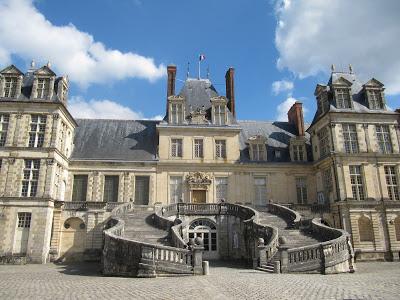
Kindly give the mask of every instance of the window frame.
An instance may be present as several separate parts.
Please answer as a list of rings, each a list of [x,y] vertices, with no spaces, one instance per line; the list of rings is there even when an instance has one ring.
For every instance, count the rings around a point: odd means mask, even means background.
[[[390,130],[390,126],[386,124],[376,124],[375,127],[376,137],[378,149],[378,152],[382,154],[389,154],[393,153],[393,147]],[[388,129],[387,130],[387,131],[384,130]]]
[[[307,204],[308,202],[308,196],[307,181],[307,177],[297,177],[295,178],[296,184],[296,191],[297,203],[300,204]]]
[[[171,137],[171,138],[170,157],[173,158],[182,158],[183,156],[183,138],[177,137]]]
[[[19,84],[19,78],[16,76],[6,76],[4,77],[3,96],[5,98],[16,98],[18,95],[18,93],[17,89]],[[6,81],[11,80],[8,82]]]
[[[267,203],[268,197],[267,183],[268,181],[266,176],[256,175],[254,177],[254,194],[255,192],[254,199],[254,204],[257,205],[262,205]],[[259,180],[263,180],[265,182],[262,184],[257,184],[258,179]]]
[[[329,139],[330,137],[328,129],[326,125],[325,127],[321,128],[318,133],[317,135],[319,144],[319,153],[321,158],[324,157],[328,156],[330,153],[331,147]]]
[[[202,138],[196,138],[196,136],[193,140],[193,157],[197,159],[205,158],[204,157],[204,139]],[[198,143],[199,142],[201,143]]]
[[[215,198],[217,202],[221,202],[222,200],[226,201],[228,196],[228,184],[229,186],[228,177],[226,176],[216,176],[215,179]]]
[[[115,203],[118,202],[119,194],[119,182],[120,180],[119,175],[105,175],[104,177],[103,198],[103,202],[111,203]]]
[[[24,159],[24,167],[22,173],[23,173],[21,185],[21,197],[36,197],[38,189],[39,178],[40,174],[40,159]]]
[[[342,126],[342,132],[343,136],[344,146],[345,153],[350,154],[354,154],[359,153],[359,146],[357,128],[356,124],[348,123],[343,123]]]
[[[400,193],[399,180],[398,175],[396,171],[396,166],[390,165],[386,165],[385,167],[384,165],[385,180],[387,188],[389,199],[393,201],[400,201]]]
[[[180,175],[172,175],[170,176],[169,177],[169,203],[172,204],[178,203],[182,200],[183,202],[183,177]]]
[[[345,87],[339,87],[335,88],[335,97],[336,107],[339,109],[352,109],[352,101],[351,96],[350,89]]]
[[[28,147],[33,148],[42,148],[44,144],[45,135],[46,131],[47,119],[47,115],[39,114],[32,114],[30,117]],[[37,121],[33,121],[36,120],[33,118],[37,118]]]
[[[4,147],[7,141],[8,129],[9,128],[10,116],[9,114],[0,114],[0,147]]]
[[[36,98],[39,99],[45,100],[49,98],[50,92],[50,85],[51,81],[49,77],[39,77],[37,78],[36,93]]]
[[[227,158],[227,154],[226,141],[225,139],[215,139],[214,143],[215,145],[215,158],[218,159],[225,159]]]
[[[349,172],[351,188],[353,199],[360,201],[362,201],[366,200],[365,183],[362,166],[360,165],[349,165]]]
[[[72,201],[77,202],[85,202],[87,201],[88,181],[88,174],[74,174],[73,178],[72,195]],[[79,194],[77,183],[77,179],[83,179],[83,184],[78,188],[81,188],[81,197],[77,197],[79,196],[78,192]]]

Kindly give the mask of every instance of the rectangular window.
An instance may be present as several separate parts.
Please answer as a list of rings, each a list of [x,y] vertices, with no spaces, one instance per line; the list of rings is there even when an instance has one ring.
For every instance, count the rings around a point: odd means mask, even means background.
[[[387,125],[376,125],[376,130],[379,152],[383,154],[388,153],[392,153],[392,145],[390,135],[389,126]]]
[[[215,177],[216,193],[216,199],[218,202],[225,201],[227,200],[228,184],[228,178],[226,177],[217,177],[216,179]]]
[[[345,152],[348,153],[358,153],[359,151],[358,140],[356,126],[355,124],[342,124],[342,126],[344,141]]]
[[[389,199],[392,200],[396,200],[398,201],[400,197],[399,191],[398,180],[395,168],[394,166],[385,166],[384,168],[386,180],[386,183],[388,191]]]
[[[372,109],[376,110],[378,109],[382,109],[384,108],[382,99],[382,95],[380,90],[368,90],[368,92],[369,108]]]
[[[172,103],[171,106],[171,123],[174,124],[182,124],[183,122],[183,105],[180,103]]]
[[[296,186],[297,200],[299,204],[307,204],[307,191],[306,178],[304,177],[298,177],[300,178],[296,178]]]
[[[293,145],[293,157],[294,161],[304,161],[304,149],[303,145]]]
[[[148,176],[136,176],[135,179],[135,204],[142,205],[148,205],[149,203],[149,191],[150,177]]]
[[[21,193],[23,197],[35,197],[37,192],[38,182],[39,177],[40,161],[39,159],[25,159],[24,162],[23,178],[22,183],[22,191]]]
[[[37,98],[40,99],[47,99],[49,94],[50,79],[48,78],[39,78],[37,82]]]
[[[30,228],[31,224],[31,213],[27,212],[21,212],[19,213],[18,214],[18,228]]]
[[[252,152],[253,150],[252,156],[253,160],[257,161],[261,161],[265,160],[265,145],[261,144],[253,144],[252,147]]]
[[[224,140],[216,140],[215,142],[216,158],[226,158],[226,141]]]
[[[182,139],[171,139],[171,156],[174,157],[182,157]]]
[[[352,190],[353,198],[357,200],[365,200],[365,195],[364,191],[363,180],[361,172],[361,166],[349,166],[351,184]]]
[[[203,156],[203,139],[195,139],[194,142],[194,154],[195,158],[202,158]]]
[[[329,154],[330,153],[330,149],[329,136],[327,126],[319,131],[318,135],[320,150],[320,156],[323,157]]]
[[[29,137],[29,142],[28,146],[31,147],[37,147],[39,148],[43,146],[45,132],[46,122],[46,116],[44,115],[31,115],[31,119]]]
[[[7,137],[8,128],[9,122],[9,115],[7,114],[1,114],[0,117],[0,145],[1,147],[5,145]]]
[[[267,197],[266,178],[264,177],[257,177],[254,179],[255,185],[255,204],[258,205],[265,205],[267,202]]]
[[[104,188],[104,192],[103,201],[106,202],[118,202],[118,194],[119,180],[119,176],[105,176]]]
[[[171,176],[170,179],[170,203],[178,203],[183,201],[182,196],[182,191],[183,181],[181,176]]]
[[[72,201],[75,201],[82,202],[86,201],[87,189],[88,176],[86,175],[74,175],[73,190]]]
[[[225,125],[226,123],[226,109],[225,105],[216,105],[215,108],[215,124],[218,125]]]
[[[331,169],[329,168],[325,170],[324,170],[322,174],[323,183],[324,191],[327,193],[331,191],[332,189],[332,180]]]
[[[5,78],[4,93],[4,97],[9,98],[13,98],[16,96],[17,86],[17,78],[15,77],[7,77]]]
[[[348,89],[342,89],[338,88],[340,89],[336,89],[336,100],[337,108],[342,108],[340,109],[347,108],[351,108],[350,96],[349,91]]]

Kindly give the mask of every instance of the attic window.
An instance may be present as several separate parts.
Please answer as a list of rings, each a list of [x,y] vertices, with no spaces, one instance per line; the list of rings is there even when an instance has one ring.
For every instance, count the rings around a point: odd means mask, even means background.
[[[172,103],[171,106],[171,123],[174,124],[181,124],[182,122],[182,104],[178,103]]]
[[[4,93],[4,97],[9,98],[14,98],[16,95],[17,89],[17,85],[18,79],[15,77],[7,77],[5,78]]]
[[[281,158],[281,151],[279,150],[275,150],[275,158]]]
[[[338,88],[335,90],[336,98],[336,102],[337,108],[342,109],[352,108],[351,105],[350,94],[348,89],[342,88]]]
[[[50,80],[49,78],[38,78],[37,87],[37,98],[40,99],[47,99],[49,94]]]
[[[265,153],[266,153],[265,149],[265,145],[260,143],[256,143],[258,144],[252,144],[251,147],[252,156],[252,160],[257,161],[262,161],[266,160],[266,156]]]
[[[369,104],[369,108],[374,110],[383,109],[384,109],[382,94],[380,90],[373,89],[375,90],[367,90],[367,96]]]
[[[215,106],[215,110],[214,123],[217,125],[225,125],[226,123],[226,106],[224,105],[217,105]]]

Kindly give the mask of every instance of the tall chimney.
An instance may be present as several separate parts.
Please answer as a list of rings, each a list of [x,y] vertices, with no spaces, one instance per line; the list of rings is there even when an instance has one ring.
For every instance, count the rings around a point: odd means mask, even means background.
[[[235,107],[235,103],[234,84],[234,68],[230,67],[227,71],[225,76],[226,82],[226,96],[229,100],[228,105],[229,110],[230,110],[234,117],[236,117]]]
[[[305,135],[304,124],[303,111],[301,102],[296,101],[289,110],[288,113],[288,121],[290,124],[294,124],[296,128],[298,137],[299,136],[303,136]]]
[[[168,114],[168,97],[172,95],[175,95],[175,87],[176,73],[177,69],[175,65],[168,65],[167,68],[167,90],[166,109],[166,114]]]

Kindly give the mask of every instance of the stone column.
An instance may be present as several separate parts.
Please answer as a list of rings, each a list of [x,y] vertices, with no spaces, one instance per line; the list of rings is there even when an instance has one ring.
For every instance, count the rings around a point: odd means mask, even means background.
[[[369,134],[369,129],[368,131],[369,124],[363,124],[363,126],[365,137],[365,141],[367,149],[367,152],[372,152],[370,139]]]
[[[15,115],[15,122],[14,133],[13,137],[12,146],[19,146],[19,142],[18,144],[20,134],[20,130],[22,115],[23,117],[22,113],[19,113]]]
[[[289,258],[288,249],[289,247],[285,245],[281,245],[283,246],[279,246],[278,248],[281,253],[281,273],[288,273],[289,269]]]

